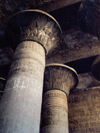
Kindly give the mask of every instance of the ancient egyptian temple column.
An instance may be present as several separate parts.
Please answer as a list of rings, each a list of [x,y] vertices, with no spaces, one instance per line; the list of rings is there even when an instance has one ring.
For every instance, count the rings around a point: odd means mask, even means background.
[[[44,84],[43,100],[42,115],[42,122],[41,133],[68,133],[68,98],[70,90],[74,90],[78,83],[77,72],[72,68],[65,65],[59,64],[48,64],[45,69]]]
[[[15,51],[15,53],[13,57],[13,61],[11,66],[10,69],[8,77],[3,96],[1,101],[0,108],[0,133],[39,133],[40,120],[41,108],[42,94],[43,86],[43,82],[45,63],[45,51],[47,55],[48,54],[52,54],[58,46],[60,39],[59,35],[60,37],[61,30],[59,25],[53,17],[46,13],[42,11],[38,10],[27,10],[20,12],[13,16],[10,20],[7,25],[6,32],[6,34],[9,39],[8,43]]]

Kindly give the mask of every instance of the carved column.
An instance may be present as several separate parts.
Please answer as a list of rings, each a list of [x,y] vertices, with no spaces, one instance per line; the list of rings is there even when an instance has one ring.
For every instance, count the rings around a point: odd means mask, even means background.
[[[40,119],[41,107],[42,95],[43,79],[45,64],[45,50],[47,55],[51,53],[56,49],[60,39],[59,35],[61,32],[59,24],[57,23],[55,19],[48,14],[42,11],[38,10],[27,10],[22,12],[18,13],[11,18],[7,25],[6,34],[9,39],[9,43],[12,48],[16,49],[15,53],[13,57],[13,61],[10,69],[4,93],[1,101],[0,110],[0,132],[7,133],[39,133]]]
[[[93,76],[98,80],[100,81],[100,56],[98,56],[94,61],[92,65],[92,68],[91,68]]]
[[[44,90],[43,95],[44,93],[43,100],[42,118],[42,124],[41,133],[68,133],[68,98],[70,90],[74,90],[78,83],[78,81],[77,74],[75,70],[65,65],[59,64],[50,64],[48,65],[47,65],[45,70],[44,85]]]

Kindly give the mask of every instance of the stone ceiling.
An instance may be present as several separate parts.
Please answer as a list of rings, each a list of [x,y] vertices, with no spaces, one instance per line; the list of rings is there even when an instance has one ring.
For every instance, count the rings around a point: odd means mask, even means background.
[[[30,9],[37,8],[39,6],[44,5],[42,4],[48,3],[52,1],[56,1],[54,0],[0,0],[0,29],[2,29],[2,28],[6,23],[10,17],[11,16],[15,13],[22,10],[28,9],[32,8]]]
[[[65,6],[67,6],[74,3],[81,1],[82,0],[66,0],[68,1],[62,0],[0,0],[0,30],[1,32],[0,31],[0,35],[2,31],[1,30],[2,30],[9,19],[14,13],[27,9],[33,9],[35,8],[43,10],[47,12],[48,12],[61,8]]]

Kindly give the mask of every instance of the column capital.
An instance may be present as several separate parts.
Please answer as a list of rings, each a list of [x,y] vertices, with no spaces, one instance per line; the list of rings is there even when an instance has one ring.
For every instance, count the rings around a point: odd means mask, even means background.
[[[66,93],[68,97],[69,93],[69,91],[75,89],[78,83],[78,81],[77,72],[72,68],[66,65],[58,64],[54,63],[52,64],[48,64],[45,69],[44,82],[44,93],[49,90],[53,90],[52,89],[56,90],[60,90]]]
[[[45,12],[40,10],[25,10],[18,13],[13,16],[12,17],[9,21],[7,25],[6,32],[7,37],[9,38],[11,47],[14,49],[16,49],[17,46],[20,42],[25,41],[35,41],[39,43],[43,46],[46,51],[47,54],[52,53],[53,53],[53,49],[54,50],[60,45],[61,39],[61,29],[58,23],[52,16]]]
[[[95,78],[100,81],[100,54],[94,61],[91,68],[92,73]]]

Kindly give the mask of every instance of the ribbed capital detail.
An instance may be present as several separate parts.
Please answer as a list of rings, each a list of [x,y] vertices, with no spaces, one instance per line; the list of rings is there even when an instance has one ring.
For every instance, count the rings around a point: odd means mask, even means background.
[[[14,15],[10,20],[7,25],[6,33],[9,38],[10,44],[13,49],[15,49],[18,44],[19,43],[23,41],[35,41],[39,43],[43,46],[46,51],[46,53],[51,53],[60,45],[61,37],[61,30],[59,25],[57,21],[50,15],[40,10],[27,10],[20,12]]]
[[[76,85],[77,87],[78,81],[77,74],[75,70],[72,68],[65,65],[59,64],[58,64],[54,63],[56,64],[51,64],[47,65],[45,69],[44,82],[44,93],[49,90],[60,90],[64,92],[68,95],[69,95],[69,91],[75,89]]]

